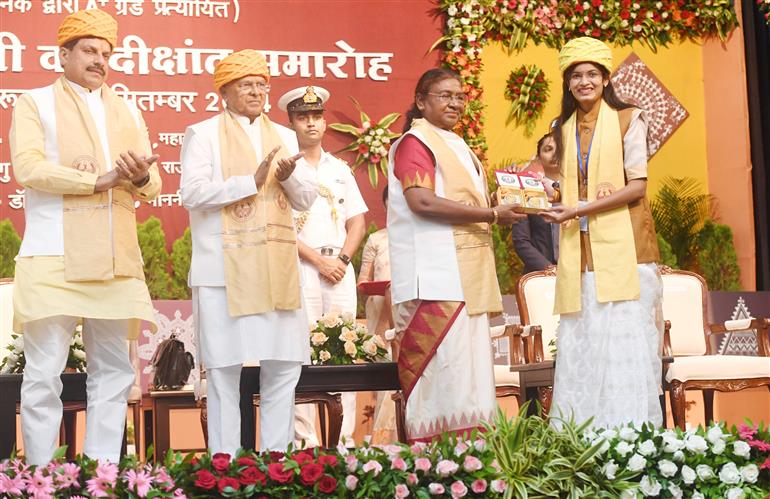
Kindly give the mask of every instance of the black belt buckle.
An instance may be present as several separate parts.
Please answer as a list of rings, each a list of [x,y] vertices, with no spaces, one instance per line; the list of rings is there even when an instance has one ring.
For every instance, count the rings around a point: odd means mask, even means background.
[[[320,252],[322,256],[333,256],[334,250],[334,249],[329,247],[325,247],[320,249]]]

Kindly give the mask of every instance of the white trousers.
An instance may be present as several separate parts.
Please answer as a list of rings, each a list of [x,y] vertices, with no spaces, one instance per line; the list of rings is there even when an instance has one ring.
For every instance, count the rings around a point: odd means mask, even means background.
[[[129,358],[127,338],[128,320],[85,319],[83,325],[83,338],[87,361],[87,408],[84,453],[92,458],[119,462],[126,417],[127,396],[136,376]],[[24,324],[24,347],[26,362],[21,390],[21,421],[25,456],[29,464],[42,465],[49,462],[57,445],[63,406],[61,399],[62,385],[60,376],[66,365],[70,344],[78,318],[67,316],[55,316]]]
[[[300,376],[302,363],[289,361],[264,360],[260,361],[260,450],[286,451],[294,436],[294,391]],[[217,368],[207,368],[207,405],[209,446],[211,453],[223,452],[234,456],[241,443],[240,394],[240,377],[242,365]]]
[[[300,262],[304,280],[303,289],[304,308],[311,323],[317,321],[323,314],[335,311],[343,313],[347,312],[355,314],[357,303],[355,275],[352,265],[348,265],[346,273],[342,280],[336,284],[332,284],[322,279],[316,268],[305,262]],[[315,405],[311,404],[303,404],[296,407],[295,415],[295,437],[297,446],[301,446],[304,440],[304,447],[318,447],[319,443],[315,424],[317,415]],[[356,392],[342,392],[341,397],[343,409],[343,418],[340,436],[341,442],[346,445],[352,444],[352,438],[356,423]]]

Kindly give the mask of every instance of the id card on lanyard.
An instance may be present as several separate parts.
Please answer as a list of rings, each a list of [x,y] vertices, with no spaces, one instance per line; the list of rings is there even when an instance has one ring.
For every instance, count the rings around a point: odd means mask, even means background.
[[[582,154],[579,133],[579,127],[576,127],[576,133],[577,159],[582,179],[583,185],[587,187],[588,183],[587,175],[593,139],[593,135],[592,135],[588,150],[584,158]],[[587,216],[581,216],[579,222],[581,232],[588,232],[588,220]],[[577,205],[581,207],[587,204],[587,201],[579,200]]]

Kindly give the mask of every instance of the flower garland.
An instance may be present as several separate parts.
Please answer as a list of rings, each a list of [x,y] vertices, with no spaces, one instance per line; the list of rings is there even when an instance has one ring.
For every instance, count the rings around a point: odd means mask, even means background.
[[[349,124],[339,123],[330,124],[328,128],[353,135],[355,139],[341,151],[357,151],[357,156],[353,168],[365,163],[367,164],[370,183],[374,188],[378,186],[379,171],[387,177],[388,165],[387,156],[391,141],[402,134],[389,131],[389,127],[400,117],[400,113],[391,113],[382,118],[379,122],[372,124],[372,120],[362,109],[358,101],[350,97],[360,114],[361,127]]]
[[[764,13],[764,17],[767,24],[770,25],[770,0],[756,0],[760,13]]]
[[[484,45],[491,40],[504,43],[510,51],[521,51],[529,41],[558,49],[568,40],[582,36],[592,36],[619,46],[626,46],[636,41],[647,45],[653,50],[680,40],[698,41],[704,38],[715,37],[724,40],[739,24],[731,0],[587,0],[582,2],[560,2],[556,0],[437,0],[439,9],[447,16],[444,34],[434,45],[443,47],[442,61],[444,65],[459,73],[469,96],[469,103],[457,129],[480,158],[484,159],[487,146],[483,131],[483,92],[479,78],[483,68],[480,56]],[[761,9],[770,12],[770,0],[757,0]]]
[[[338,365],[346,365],[383,360],[389,360],[387,346],[380,336],[368,334],[366,327],[355,322],[354,314],[327,313],[321,317],[310,332],[311,356],[312,364],[317,365],[333,364]]]
[[[531,136],[537,122],[542,115],[549,92],[549,84],[542,70],[535,65],[529,66],[523,65],[510,73],[505,90],[505,97],[512,102],[507,118],[506,123],[514,122],[516,126],[524,127],[526,136]]]

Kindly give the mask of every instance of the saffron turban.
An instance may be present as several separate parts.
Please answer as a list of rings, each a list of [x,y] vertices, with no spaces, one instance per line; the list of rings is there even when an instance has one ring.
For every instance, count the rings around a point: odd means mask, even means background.
[[[571,66],[577,63],[592,62],[604,67],[610,72],[612,72],[612,54],[611,50],[606,44],[599,40],[591,37],[582,37],[571,40],[563,46],[559,54],[559,67],[562,74]]]
[[[214,72],[214,87],[219,90],[226,84],[247,76],[263,76],[268,82],[270,78],[270,74],[266,59],[264,55],[256,50],[246,49],[231,54],[218,63]]]
[[[58,46],[62,46],[72,40],[87,37],[101,38],[107,41],[114,48],[117,43],[118,24],[114,18],[105,12],[99,9],[90,9],[78,11],[69,15],[64,19],[59,27],[57,35],[57,42]]]

